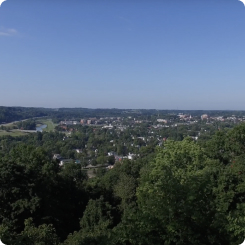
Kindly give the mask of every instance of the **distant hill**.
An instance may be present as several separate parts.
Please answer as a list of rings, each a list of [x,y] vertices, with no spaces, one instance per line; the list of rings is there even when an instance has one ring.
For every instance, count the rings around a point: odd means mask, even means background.
[[[240,116],[245,114],[245,111],[233,111],[211,110],[167,110],[145,109],[119,109],[115,108],[109,109],[98,108],[100,109],[80,108],[54,108],[26,107],[8,107],[0,106],[0,123],[4,123],[37,117],[44,117],[46,116],[51,118],[57,122],[61,120],[67,119],[78,119],[86,117],[113,117],[124,116],[128,115],[133,117],[148,115],[146,116],[157,115],[161,115],[174,114],[176,115],[180,113],[186,114],[190,114],[193,116],[200,116],[204,114],[220,116],[229,116],[233,115]]]

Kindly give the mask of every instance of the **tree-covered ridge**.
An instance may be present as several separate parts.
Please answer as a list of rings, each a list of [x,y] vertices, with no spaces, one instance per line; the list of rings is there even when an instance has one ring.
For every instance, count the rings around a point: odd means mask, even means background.
[[[145,109],[119,109],[115,108],[109,109],[97,108],[99,109],[81,108],[48,108],[26,107],[10,107],[0,106],[0,124],[5,123],[38,117],[48,117],[52,118],[54,122],[58,122],[62,120],[77,119],[93,117],[98,117],[96,118],[105,117],[115,117],[126,116],[145,118],[151,118],[151,116],[172,115],[170,116],[177,115],[180,113],[185,114],[189,114],[200,117],[203,114],[207,114],[211,116],[221,116],[228,117],[233,115],[238,116],[245,116],[245,111],[233,111],[211,110],[167,110]]]
[[[36,108],[32,108],[14,107],[2,107],[1,105],[0,110],[0,123],[5,123],[22,120],[25,119],[36,117],[40,117],[45,116],[48,114],[44,110]]]
[[[168,140],[161,146],[150,145],[141,147],[138,158],[134,160],[125,160],[115,163],[114,168],[107,171],[98,170],[95,178],[88,178],[82,169],[80,164],[70,163],[60,167],[58,160],[52,160],[52,152],[67,146],[68,142],[74,147],[91,143],[91,148],[96,142],[100,147],[112,138],[117,139],[117,134],[110,134],[108,130],[95,131],[91,128],[84,127],[72,136],[70,140],[63,140],[64,135],[60,133],[38,133],[33,136],[15,138],[3,137],[1,141],[0,176],[0,236],[5,244],[72,244],[76,245],[91,244],[145,245],[150,244],[167,244],[171,245],[194,244],[236,245],[241,243],[245,236],[245,157],[245,124],[241,124],[232,129],[220,130],[209,140],[205,140],[199,143],[188,137],[181,141]]]

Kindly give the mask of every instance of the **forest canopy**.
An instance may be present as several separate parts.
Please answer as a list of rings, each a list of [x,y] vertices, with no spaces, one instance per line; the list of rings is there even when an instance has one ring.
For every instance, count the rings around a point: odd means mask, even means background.
[[[5,244],[72,244],[76,245],[91,244],[111,244],[126,245],[167,244],[171,245],[194,244],[236,245],[241,243],[245,236],[245,124],[240,124],[232,129],[219,131],[209,139],[200,144],[188,136],[180,141],[166,140],[163,145],[155,147],[143,146],[139,157],[134,160],[125,160],[114,163],[114,168],[106,171],[98,171],[97,177],[89,178],[82,170],[81,166],[74,163],[68,163],[61,168],[58,160],[53,160],[47,149],[63,138],[62,134],[56,133],[37,133],[34,137],[24,138],[1,138],[0,179],[0,237]],[[78,134],[75,140],[80,140]]]

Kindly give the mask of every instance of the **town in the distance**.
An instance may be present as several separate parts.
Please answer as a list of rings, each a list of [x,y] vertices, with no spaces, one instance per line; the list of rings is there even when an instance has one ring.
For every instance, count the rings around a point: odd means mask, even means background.
[[[115,162],[125,159],[133,159],[140,157],[140,153],[153,150],[157,146],[161,146],[167,139],[178,140],[182,140],[188,136],[195,141],[202,142],[210,138],[218,130],[231,128],[240,123],[245,121],[245,111],[195,111],[159,110],[131,110],[109,109],[70,109],[18,108],[13,107],[9,108],[1,107],[0,112],[11,110],[11,116],[5,116],[0,114],[0,136],[22,136],[33,137],[32,133],[42,132],[46,134],[50,133],[60,140],[59,144],[55,141],[52,148],[46,148],[52,158],[59,161],[60,166],[72,162],[81,165],[84,170],[88,170],[89,177],[95,176],[96,168],[102,168],[109,169],[113,168]],[[27,118],[21,118],[25,113]],[[14,121],[10,122],[13,115]],[[22,112],[24,113],[18,117],[18,116]],[[7,117],[9,122],[5,121]],[[88,169],[94,169],[93,172]]]

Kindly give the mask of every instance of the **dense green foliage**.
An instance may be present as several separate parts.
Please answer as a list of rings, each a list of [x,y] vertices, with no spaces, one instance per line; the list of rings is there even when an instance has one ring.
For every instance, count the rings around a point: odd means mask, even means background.
[[[17,107],[5,107],[1,106],[0,109],[0,123],[7,122],[17,121],[21,120],[35,117],[39,117],[46,116],[47,114],[48,109],[31,108]]]
[[[245,236],[245,124],[240,124],[232,129],[214,130],[208,137],[196,142],[190,137],[185,137],[185,128],[165,128],[158,132],[158,137],[168,136],[160,147],[153,136],[147,143],[138,136],[147,136],[149,125],[138,126],[133,129],[129,128],[122,131],[103,129],[98,130],[88,126],[74,126],[69,138],[62,132],[39,133],[20,137],[2,136],[0,141],[0,237],[4,243],[13,245],[24,244],[61,244],[135,245],[161,244],[172,245],[193,244],[236,245],[241,243]],[[89,179],[83,167],[88,159],[95,164],[112,163],[114,168],[107,170],[102,168],[94,171],[96,176]],[[114,156],[107,156],[107,152],[114,151],[123,156],[134,150],[139,155],[133,160],[124,159],[116,162]],[[67,158],[80,159],[81,164],[70,162],[61,167],[59,161],[52,158],[56,152]],[[82,153],[75,152],[76,148],[83,149]]]
[[[36,130],[36,124],[35,120],[30,119],[30,120],[21,121],[17,123],[16,124],[19,129],[26,130]]]

